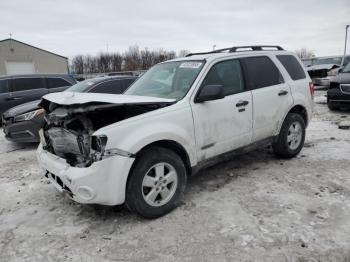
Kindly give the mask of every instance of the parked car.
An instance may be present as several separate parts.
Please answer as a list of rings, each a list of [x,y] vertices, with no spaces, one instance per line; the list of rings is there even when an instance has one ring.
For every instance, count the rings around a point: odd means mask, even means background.
[[[46,124],[41,132],[41,143],[38,148],[37,155],[40,166],[46,171],[46,175],[59,190],[79,203],[91,203],[107,205],[119,205],[125,203],[128,208],[144,217],[153,218],[164,215],[177,206],[185,189],[187,177],[201,169],[216,162],[257,147],[271,144],[276,155],[285,158],[295,157],[301,150],[304,143],[306,128],[312,115],[313,84],[302,64],[295,54],[284,50],[280,46],[272,47],[253,46],[251,47],[233,47],[205,53],[190,54],[186,57],[163,62],[152,67],[121,95],[90,94],[86,93],[78,94],[68,92],[46,95],[39,104],[46,110]]]
[[[41,99],[41,97],[49,93],[60,92],[71,86],[76,83],[75,79],[69,75],[59,74],[36,74],[32,75],[20,75],[6,76],[0,77],[0,117],[7,110],[13,107],[27,102],[36,100]]]
[[[348,63],[344,68],[340,70],[338,75],[330,85],[330,89],[327,92],[327,104],[330,110],[337,110],[341,108],[350,108],[350,63]]]
[[[16,142],[39,142],[40,140],[38,131],[41,129],[44,123],[44,110],[38,106],[40,100],[33,101],[23,104],[10,109],[4,113],[2,121],[3,125],[3,130],[7,139]],[[129,85],[135,81],[136,77],[130,76],[120,76],[116,77],[100,77],[83,81],[76,84],[67,89],[66,91],[84,93],[84,92],[95,93],[118,94],[123,93],[129,86]]]
[[[334,80],[337,75],[340,68],[343,57],[344,56],[338,56],[334,57],[326,57],[318,58],[314,61],[313,65],[307,68],[309,74],[312,79],[314,84],[329,87],[330,83]],[[344,66],[348,64],[350,61],[350,56],[346,56],[344,59]]]
[[[305,67],[309,67],[313,65],[316,59],[317,58],[311,58],[307,59],[302,59],[302,61]]]

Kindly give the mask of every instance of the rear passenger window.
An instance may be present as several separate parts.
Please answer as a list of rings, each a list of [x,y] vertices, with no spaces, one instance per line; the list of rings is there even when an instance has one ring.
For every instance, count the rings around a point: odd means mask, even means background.
[[[8,93],[8,81],[6,80],[0,80],[0,93]]]
[[[99,93],[116,94],[122,94],[125,89],[123,88],[122,81],[120,80],[115,80],[113,81],[109,81],[99,84],[93,88],[88,92],[95,93]]]
[[[297,59],[292,55],[277,55],[278,60],[280,61],[287,71],[292,79],[295,80],[304,79],[307,77],[306,76],[303,69]]]
[[[61,78],[47,78],[47,82],[49,90],[51,88],[55,88],[67,86],[71,86],[71,84],[67,81]]]
[[[18,78],[16,79],[12,79],[12,86],[13,92],[20,91],[31,90],[36,89],[45,88],[44,83],[44,79],[42,78]]]
[[[281,74],[276,66],[268,57],[264,56],[257,57],[250,57],[242,59],[245,69],[247,75],[246,84],[249,89],[256,89],[269,86],[277,85],[283,83],[284,81]]]
[[[239,60],[231,60],[227,61],[220,62],[216,64],[211,68],[203,82],[201,86],[210,85],[222,85],[225,91],[225,95],[229,95],[237,93],[244,91],[244,85],[241,68]]]

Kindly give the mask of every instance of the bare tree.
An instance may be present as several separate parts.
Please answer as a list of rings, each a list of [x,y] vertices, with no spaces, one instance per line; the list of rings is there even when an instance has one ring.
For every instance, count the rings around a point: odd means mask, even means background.
[[[177,57],[184,57],[191,52],[189,50],[185,50],[183,49],[179,51],[177,55]]]
[[[125,53],[121,54],[117,52],[111,53],[104,53],[102,52],[95,56],[87,55],[78,55],[73,58],[70,65],[71,71],[78,74],[89,73],[99,73],[116,72],[124,70],[128,71],[141,70],[146,70],[155,64],[167,60],[175,58],[176,56],[175,52],[171,51],[170,52],[162,49],[156,50],[151,51],[147,48],[140,50],[138,46],[135,45],[130,47]]]
[[[128,71],[139,70],[140,68],[141,61],[139,47],[137,45],[129,47],[128,52],[127,50],[124,54],[125,64],[125,70]]]
[[[111,71],[113,72],[117,72],[122,70],[122,65],[123,59],[122,55],[121,55],[118,53],[113,53],[111,56]]]
[[[315,57],[315,55],[314,51],[306,49],[307,48],[302,48],[300,49],[299,49],[295,51],[296,53],[300,59],[307,59]]]
[[[82,55],[79,55],[75,56],[72,60],[72,66],[73,70],[75,73],[80,74],[84,73],[84,60]]]

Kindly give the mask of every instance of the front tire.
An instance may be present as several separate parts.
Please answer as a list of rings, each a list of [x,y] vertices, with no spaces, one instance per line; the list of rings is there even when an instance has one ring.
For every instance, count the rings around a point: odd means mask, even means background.
[[[330,110],[333,111],[339,110],[339,108],[331,103],[329,102],[328,101],[327,105]]]
[[[297,155],[301,150],[304,144],[306,131],[305,130],[305,122],[300,114],[293,113],[289,113],[286,117],[281,128],[280,133],[276,141],[272,145],[275,154],[280,157],[285,158],[291,158]]]
[[[186,184],[186,168],[181,158],[175,153],[168,149],[160,147],[154,147],[143,151],[136,161],[128,182],[126,196],[126,206],[132,211],[146,218],[156,218],[165,215],[174,209],[178,204],[183,194]]]

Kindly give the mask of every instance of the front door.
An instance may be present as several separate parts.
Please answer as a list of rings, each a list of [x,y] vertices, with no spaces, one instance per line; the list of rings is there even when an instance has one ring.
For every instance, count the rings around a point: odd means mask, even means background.
[[[221,61],[213,65],[206,76],[201,86],[208,85],[223,85],[225,92],[225,98],[212,101],[208,101],[200,103],[196,103],[192,102],[193,119],[194,119],[197,154],[199,162],[243,146],[251,143],[252,133],[252,96],[251,91],[246,90],[243,79],[240,63],[238,59]]]

